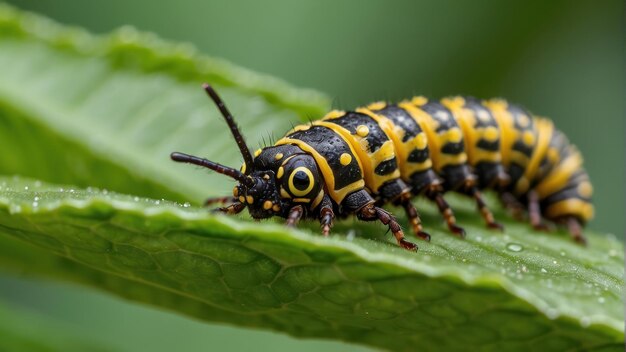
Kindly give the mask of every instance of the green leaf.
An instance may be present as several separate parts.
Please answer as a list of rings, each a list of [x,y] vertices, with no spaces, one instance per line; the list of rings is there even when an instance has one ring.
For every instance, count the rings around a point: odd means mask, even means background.
[[[434,237],[431,243],[420,242],[418,253],[404,251],[386,240],[383,227],[348,223],[338,224],[336,233],[357,231],[354,240],[340,234],[325,239],[314,230],[293,230],[271,223],[257,223],[209,214],[201,208],[101,191],[70,189],[17,178],[0,180],[0,232],[45,249],[61,258],[44,256],[40,259],[14,246],[2,252],[4,264],[18,265],[19,259],[32,261],[31,270],[102,288],[128,298],[166,308],[206,320],[279,330],[297,336],[334,338],[396,350],[474,349],[499,350],[555,350],[603,348],[623,348],[623,246],[615,238],[589,233],[590,246],[586,249],[575,244],[564,234],[532,234],[526,225],[505,221],[506,235],[487,231],[478,223],[470,203],[452,199],[470,236],[464,241],[448,234],[438,222],[435,208],[422,205],[425,221]]]
[[[22,308],[12,307],[3,302],[0,302],[0,350],[5,351],[17,351],[48,352],[57,351],[61,352],[82,351],[112,351],[112,349],[101,346],[86,340],[68,327],[32,312],[27,311]]]
[[[177,150],[204,156],[239,168],[242,159],[217,109],[199,86],[205,81],[214,84],[246,133],[251,146],[257,146],[262,139],[268,140],[271,133],[283,133],[302,118],[320,116],[328,107],[328,99],[313,91],[297,90],[274,78],[254,73],[223,61],[198,54],[191,45],[167,43],[149,34],[125,27],[109,36],[96,37],[80,29],[64,27],[38,16],[18,11],[0,3],[0,67],[5,68],[0,76],[0,138],[2,145],[0,156],[0,173],[25,175],[60,183],[68,183],[84,187],[96,186],[138,195],[200,202],[211,192],[230,193],[232,186],[226,187],[228,179],[221,177],[208,177],[187,165],[174,165],[168,157],[171,152]]]

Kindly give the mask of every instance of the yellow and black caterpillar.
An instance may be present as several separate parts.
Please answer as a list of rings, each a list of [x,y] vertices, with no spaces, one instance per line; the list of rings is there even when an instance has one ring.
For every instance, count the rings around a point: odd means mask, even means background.
[[[324,235],[328,235],[336,216],[343,217],[353,214],[363,221],[379,221],[388,226],[401,247],[414,250],[418,247],[405,239],[402,229],[393,216],[379,206],[388,203],[404,207],[416,236],[430,241],[430,236],[423,229],[419,215],[411,200],[412,196],[422,195],[435,202],[452,232],[460,236],[465,235],[443,197],[446,191],[455,191],[473,198],[487,225],[492,228],[501,228],[483,201],[480,191],[487,188],[496,191],[505,206],[519,213],[527,208],[531,224],[538,228],[543,226],[542,218],[566,225],[573,239],[583,244],[582,226],[593,216],[592,189],[579,152],[548,119],[537,117],[517,106],[500,99],[484,100],[461,96],[445,98],[438,101],[419,96],[396,104],[377,102],[353,111],[332,111],[319,120],[295,127],[273,145],[251,153],[230,113],[214,90],[205,84],[205,90],[217,105],[228,124],[244,159],[241,171],[197,157],[177,152],[170,154],[173,160],[203,166],[238,180],[231,197],[209,199],[207,203],[230,200],[232,204],[216,210],[230,214],[240,213],[246,207],[255,219],[279,216],[286,218],[288,226],[293,226],[302,218],[318,218]]]

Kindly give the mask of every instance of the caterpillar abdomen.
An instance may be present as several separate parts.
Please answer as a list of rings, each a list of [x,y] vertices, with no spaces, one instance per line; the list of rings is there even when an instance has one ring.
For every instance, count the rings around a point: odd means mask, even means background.
[[[352,151],[338,158],[357,158],[363,175],[364,189],[382,204],[394,200],[404,190],[418,195],[427,192],[433,199],[432,186],[440,186],[440,192],[455,191],[480,199],[478,190],[491,189],[502,194],[512,195],[518,206],[528,207],[528,193],[535,192],[544,216],[550,220],[571,216],[583,223],[590,219],[593,211],[590,203],[591,187],[582,166],[579,153],[553,125],[549,120],[533,116],[525,110],[500,99],[482,101],[475,98],[457,97],[445,98],[440,101],[430,101],[422,96],[395,104],[377,102],[351,112],[334,110],[318,121],[295,127],[297,132],[322,125],[352,146]],[[324,174],[324,179],[341,179],[342,163],[335,163],[336,167]],[[476,199],[487,223],[493,223],[493,219],[481,200]],[[344,198],[334,196],[334,200],[340,205]],[[292,139],[296,131],[286,137]],[[327,143],[322,139],[320,146]],[[561,165],[566,160],[565,168]]]
[[[252,157],[232,117],[215,92],[207,85],[205,89],[221,110],[245,159],[241,172],[203,159],[179,153],[172,153],[173,160],[201,165],[240,180],[234,191],[233,205],[219,209],[227,213],[237,213],[247,207],[254,218],[283,216],[291,226],[304,217],[319,218],[323,234],[328,235],[335,217],[353,214],[365,221],[378,220],[388,226],[401,246],[408,249],[417,249],[416,245],[408,242],[395,218],[380,207],[388,202],[404,207],[415,235],[430,240],[410,199],[415,196],[424,196],[435,202],[452,232],[458,235],[465,235],[443,197],[444,192],[455,191],[473,198],[488,227],[501,228],[482,199],[481,190],[490,189],[498,193],[505,206],[516,211],[527,210],[533,227],[542,227],[542,218],[566,224],[575,241],[584,242],[580,228],[594,215],[591,201],[592,187],[582,165],[582,156],[560,131],[556,130],[550,120],[534,116],[525,110],[502,99],[482,100],[466,97],[449,97],[436,102],[420,96],[395,104],[377,102],[353,111],[332,111],[319,120],[295,127],[273,146],[257,150]]]

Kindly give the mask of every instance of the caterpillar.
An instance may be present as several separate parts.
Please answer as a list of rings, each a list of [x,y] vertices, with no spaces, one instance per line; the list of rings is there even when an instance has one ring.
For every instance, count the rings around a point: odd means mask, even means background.
[[[545,220],[566,226],[572,238],[582,244],[587,243],[581,228],[593,217],[592,188],[579,151],[548,119],[532,115],[527,111],[502,99],[481,100],[471,97],[453,96],[436,101],[420,96],[394,104],[380,101],[351,111],[333,110],[319,120],[294,127],[273,145],[251,153],[233,117],[215,90],[206,83],[202,87],[217,106],[226,121],[244,160],[240,171],[202,158],[178,152],[171,153],[171,160],[202,166],[237,180],[232,196],[207,199],[206,204],[231,202],[215,210],[228,214],[237,214],[247,207],[252,218],[261,219],[276,216],[285,218],[287,226],[295,226],[302,218],[318,218],[323,236],[328,236],[335,219],[354,215],[362,221],[379,221],[387,226],[401,248],[417,251],[417,245],[407,240],[401,227],[393,215],[381,207],[387,203],[403,207],[413,232],[417,237],[429,241],[431,237],[424,229],[418,212],[411,201],[414,196],[424,196],[435,203],[451,232],[460,237],[465,237],[465,230],[457,224],[453,211],[443,197],[445,192],[453,191],[472,198],[487,226],[494,229],[503,229],[483,200],[482,191],[488,189],[497,193],[505,208],[520,216],[527,211],[530,224],[536,228],[546,228]]]

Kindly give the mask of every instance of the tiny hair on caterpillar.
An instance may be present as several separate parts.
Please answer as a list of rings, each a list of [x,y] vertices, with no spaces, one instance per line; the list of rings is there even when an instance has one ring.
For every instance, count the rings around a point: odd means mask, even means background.
[[[214,89],[206,83],[202,87],[217,106],[227,123],[244,160],[240,170],[216,163],[206,159],[178,152],[171,153],[171,160],[202,166],[237,180],[232,196],[207,199],[206,204],[231,203],[215,210],[227,214],[237,214],[247,207],[252,218],[261,219],[276,216],[285,218],[287,226],[295,226],[301,218],[319,219],[323,236],[328,236],[335,219],[353,215],[363,221],[379,221],[387,226],[401,248],[417,251],[417,245],[407,240],[401,227],[392,214],[381,207],[386,204],[401,206],[406,213],[413,233],[419,238],[429,241],[431,237],[424,229],[418,212],[412,202],[413,197],[422,196],[435,203],[451,233],[464,238],[465,230],[457,224],[453,211],[443,197],[446,192],[453,191],[472,198],[488,228],[503,230],[483,200],[482,190],[491,190],[497,193],[504,207],[520,218],[527,214],[531,225],[538,230],[547,228],[547,221],[566,226],[574,241],[587,244],[581,228],[593,217],[592,188],[579,151],[548,119],[533,115],[524,109],[501,99],[481,100],[473,97],[455,96],[432,101],[420,95],[394,104],[380,101],[349,111],[333,110],[320,119],[294,127],[273,145],[251,152],[231,114]]]

